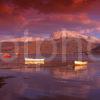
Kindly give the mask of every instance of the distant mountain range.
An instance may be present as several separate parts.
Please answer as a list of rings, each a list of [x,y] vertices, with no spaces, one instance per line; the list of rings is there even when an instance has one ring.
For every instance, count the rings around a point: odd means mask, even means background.
[[[2,36],[4,37],[0,36],[2,37],[1,40],[3,42],[9,41],[7,42],[11,41],[12,42],[18,42],[31,41],[42,40],[49,39],[47,40],[52,40],[53,39],[54,40],[64,38],[74,38],[83,39],[87,41],[88,42],[96,43],[100,43],[100,39],[96,37],[88,35],[81,34],[75,31],[61,30],[63,31],[58,31],[53,33],[51,36],[52,37],[45,38],[37,36],[38,37],[34,36],[36,37],[32,36],[33,37],[29,36],[19,37],[20,38],[13,37],[15,38],[8,36],[4,36],[6,37]]]
[[[89,36],[77,33],[78,32],[64,30],[62,31],[58,31],[53,33],[50,38],[33,37],[26,37],[16,38],[3,40],[0,42],[2,42],[6,45],[2,47],[5,49],[8,48],[6,47],[12,48],[10,44],[12,43],[10,42],[14,42],[18,43],[19,49],[18,53],[22,53],[27,51],[24,51],[26,47],[25,46],[24,42],[26,41],[26,42],[28,41],[29,42],[28,45],[28,52],[31,54],[36,54],[37,50],[38,52],[37,48],[40,44],[40,52],[43,54],[53,54],[51,53],[60,54],[74,54],[79,52],[83,52],[85,53],[89,52],[95,48],[96,48],[99,43],[100,45],[100,39],[97,38],[92,36]]]
[[[88,35],[81,34],[77,32],[73,31],[64,30],[62,31],[58,31],[53,33],[52,36],[54,39],[65,38],[80,38],[86,40],[88,42],[96,43],[100,43],[100,39],[96,37]]]

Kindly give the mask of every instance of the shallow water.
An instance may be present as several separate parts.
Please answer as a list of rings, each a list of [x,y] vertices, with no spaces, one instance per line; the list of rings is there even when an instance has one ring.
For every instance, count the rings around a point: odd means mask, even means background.
[[[90,62],[86,70],[76,71],[73,69],[68,70],[67,65],[65,66],[55,66],[51,65],[51,67],[42,67],[38,65],[33,68],[29,68],[29,66],[24,66],[23,68],[18,65],[19,67],[20,68],[15,67],[14,69],[13,66],[15,65],[7,65],[11,67],[11,69],[0,69],[0,100],[100,100],[100,63],[98,62]]]

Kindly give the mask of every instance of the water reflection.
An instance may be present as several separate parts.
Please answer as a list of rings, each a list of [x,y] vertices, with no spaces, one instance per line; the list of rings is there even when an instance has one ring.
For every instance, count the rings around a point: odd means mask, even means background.
[[[0,72],[1,73],[0,76],[4,75],[8,76],[10,75],[15,77],[7,80],[5,83],[8,83],[2,87],[1,86],[0,93],[1,100],[62,100],[60,99],[67,100],[91,100],[92,97],[96,94],[100,93],[100,67],[99,69],[100,63],[90,63],[87,69],[79,71],[75,71],[73,68],[69,70],[68,71],[68,66],[58,66],[46,67],[40,66],[38,65],[33,68],[27,65],[23,68],[20,66],[19,68],[13,69],[1,69]],[[1,79],[3,82],[5,81]],[[98,100],[97,98],[96,100]]]

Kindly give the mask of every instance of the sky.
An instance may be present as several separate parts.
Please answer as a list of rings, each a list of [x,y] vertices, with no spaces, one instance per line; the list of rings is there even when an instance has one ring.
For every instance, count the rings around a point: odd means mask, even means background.
[[[62,29],[63,28],[73,31],[78,31],[82,34],[94,35],[99,38],[100,36],[100,0],[0,0],[0,37],[9,36],[23,36],[25,30],[29,30],[30,34],[30,35],[45,36],[43,37],[51,35],[52,33]]]

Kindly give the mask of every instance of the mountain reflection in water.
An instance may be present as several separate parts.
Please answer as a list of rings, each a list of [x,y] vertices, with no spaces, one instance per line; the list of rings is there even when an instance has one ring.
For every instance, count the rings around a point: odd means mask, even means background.
[[[98,62],[91,62],[93,63],[89,63],[88,68],[85,70],[78,71],[72,70],[68,70],[67,66],[61,66],[49,67],[37,66],[33,68],[27,68],[29,67],[28,65],[20,68],[12,69],[14,68],[8,69],[0,69],[0,77],[5,77],[11,76],[14,78],[10,78],[6,79],[7,78],[2,79],[2,78],[0,79],[0,83],[7,83],[0,88],[0,99],[3,100],[99,100],[100,98],[99,93],[100,95],[100,63]],[[13,65],[8,65],[11,66]]]

